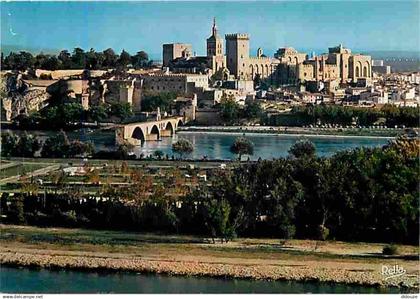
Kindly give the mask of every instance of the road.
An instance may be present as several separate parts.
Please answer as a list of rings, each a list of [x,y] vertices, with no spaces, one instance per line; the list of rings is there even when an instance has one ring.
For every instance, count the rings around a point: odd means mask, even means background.
[[[23,176],[30,177],[34,177],[38,176],[45,175],[52,171],[58,170],[61,166],[60,164],[55,164],[57,165],[53,165],[49,166],[26,173],[24,175],[20,175],[12,176],[6,178],[0,179],[0,184],[4,184],[9,183],[16,182]]]

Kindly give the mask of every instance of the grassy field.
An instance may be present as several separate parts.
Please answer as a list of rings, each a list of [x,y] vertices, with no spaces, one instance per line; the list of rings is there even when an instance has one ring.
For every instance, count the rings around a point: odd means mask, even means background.
[[[192,275],[224,276],[263,279],[276,279],[313,280],[371,285],[418,287],[419,270],[418,265],[418,247],[399,245],[399,254],[395,256],[383,256],[381,252],[384,244],[338,242],[332,241],[290,240],[280,243],[278,239],[238,239],[227,244],[218,242],[214,244],[205,238],[194,236],[165,235],[129,232],[87,230],[83,229],[48,228],[2,225],[0,241],[2,263],[28,266],[105,269]],[[385,280],[381,273],[382,266],[397,264],[407,270],[407,275],[390,280]]]

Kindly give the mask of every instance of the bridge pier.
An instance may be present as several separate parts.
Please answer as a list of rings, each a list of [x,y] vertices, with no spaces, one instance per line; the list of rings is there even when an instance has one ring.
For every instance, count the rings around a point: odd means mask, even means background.
[[[145,141],[158,141],[159,139],[159,134],[147,134],[146,137]]]
[[[160,131],[160,136],[163,137],[172,137],[170,136],[174,135],[171,130],[167,130],[163,129]]]

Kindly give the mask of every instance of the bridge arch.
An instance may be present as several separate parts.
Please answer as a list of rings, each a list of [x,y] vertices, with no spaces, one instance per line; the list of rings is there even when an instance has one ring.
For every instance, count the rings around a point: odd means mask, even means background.
[[[174,133],[174,127],[170,121],[168,121],[164,129],[167,130],[171,131],[170,132],[171,137]]]
[[[184,121],[183,123],[182,119],[179,119],[177,123],[177,127],[184,125]]]
[[[136,127],[133,132],[131,137],[142,141],[140,142],[143,143],[145,142],[145,135],[143,131],[140,127]]]
[[[157,125],[155,125],[157,124],[153,125],[150,131],[150,134],[156,134],[157,136],[158,141],[160,138],[160,131]]]

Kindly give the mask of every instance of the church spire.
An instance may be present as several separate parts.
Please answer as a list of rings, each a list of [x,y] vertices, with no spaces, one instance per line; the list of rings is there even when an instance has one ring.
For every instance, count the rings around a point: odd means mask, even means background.
[[[216,23],[216,19],[214,16],[213,21],[212,34],[213,36],[217,36],[217,28]]]

